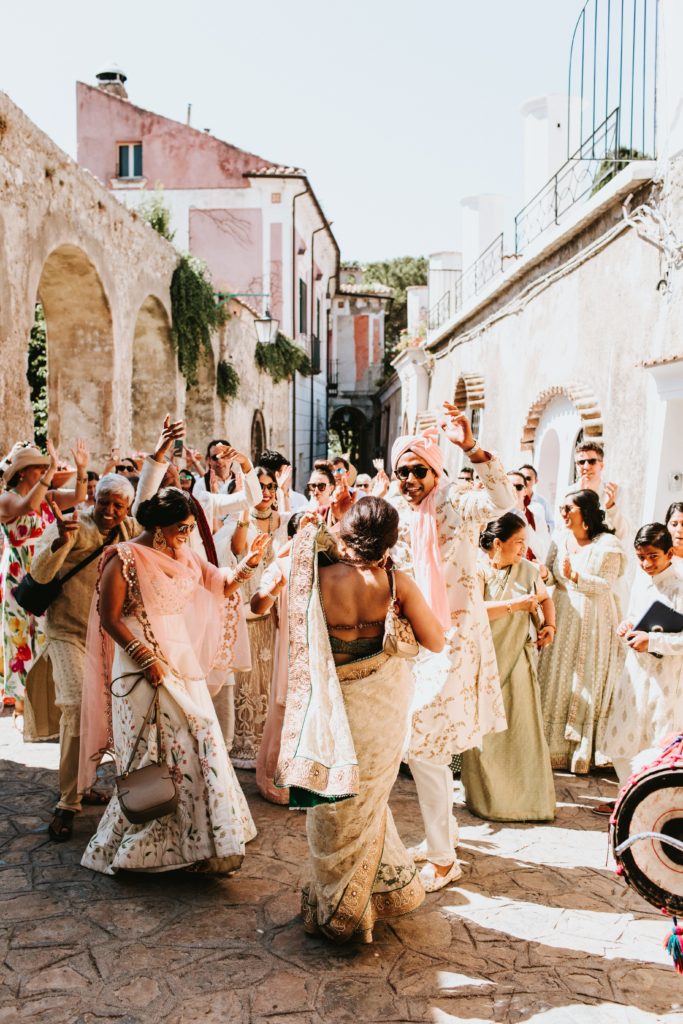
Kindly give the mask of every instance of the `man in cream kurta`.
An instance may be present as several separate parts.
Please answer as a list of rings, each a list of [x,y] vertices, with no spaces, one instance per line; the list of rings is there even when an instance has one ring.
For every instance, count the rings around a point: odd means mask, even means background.
[[[435,518],[450,621],[444,650],[438,654],[421,652],[413,666],[416,686],[408,760],[416,785],[427,838],[414,852],[416,860],[428,861],[422,882],[430,892],[460,874],[453,850],[458,836],[452,812],[452,775],[449,764],[454,754],[479,745],[484,735],[507,728],[494,649],[486,611],[477,581],[476,568],[480,527],[513,508],[514,494],[502,463],[496,456],[482,450],[473,437],[468,419],[452,406],[444,406],[451,423],[442,425],[446,437],[462,449],[476,465],[484,490],[471,490],[458,483],[446,483],[438,472],[419,480],[411,475],[402,480],[400,476],[408,467],[428,464],[410,450],[410,438],[400,439],[407,447],[396,444],[392,468],[399,476],[400,496],[391,499],[400,515],[399,539],[391,554],[397,567],[416,575],[411,540],[413,518],[420,515],[419,506],[436,487]],[[420,489],[431,483],[428,493],[420,499]]]

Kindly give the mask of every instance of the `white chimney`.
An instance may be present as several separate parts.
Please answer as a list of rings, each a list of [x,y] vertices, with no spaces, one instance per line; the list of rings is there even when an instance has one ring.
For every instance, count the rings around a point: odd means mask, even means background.
[[[407,301],[407,328],[409,336],[415,336],[421,324],[426,320],[428,309],[428,286],[411,286],[406,289]]]
[[[465,272],[504,229],[506,197],[498,194],[488,193],[466,197],[461,200],[462,244],[462,252],[463,268]]]
[[[555,94],[531,99],[522,106],[524,162],[524,204],[530,201],[579,147],[582,141],[580,137],[580,98],[573,96],[571,104],[571,137],[568,141],[568,101],[566,95]]]

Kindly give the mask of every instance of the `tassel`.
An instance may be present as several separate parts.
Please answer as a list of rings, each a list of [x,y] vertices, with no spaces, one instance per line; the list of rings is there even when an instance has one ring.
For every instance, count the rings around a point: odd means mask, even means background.
[[[681,945],[681,935],[683,935],[683,928],[679,927],[677,923],[677,918],[673,916],[673,926],[670,934],[665,940],[664,947],[672,958],[676,972],[683,975],[683,949]]]

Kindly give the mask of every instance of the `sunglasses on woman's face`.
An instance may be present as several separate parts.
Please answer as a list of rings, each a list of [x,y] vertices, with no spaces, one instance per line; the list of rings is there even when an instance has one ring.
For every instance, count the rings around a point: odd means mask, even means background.
[[[416,479],[421,480],[425,479],[429,471],[429,467],[419,464],[415,465],[397,467],[395,472],[398,478],[403,481],[407,481],[411,473]]]
[[[570,505],[565,504],[565,505],[560,506],[560,512],[563,516],[567,516],[572,512],[576,510],[576,506]]]
[[[309,489],[314,490],[324,491],[329,485],[329,483],[317,482],[313,482],[308,484]]]
[[[182,524],[176,527],[176,532],[182,536],[189,535],[194,528],[195,524],[191,523],[192,524]]]
[[[275,484],[269,483],[271,484],[263,483],[262,482],[261,487],[262,491],[269,491],[273,492],[277,489]]]
[[[523,484],[517,483],[513,483],[512,486],[519,492],[523,491],[525,489],[525,485]]]

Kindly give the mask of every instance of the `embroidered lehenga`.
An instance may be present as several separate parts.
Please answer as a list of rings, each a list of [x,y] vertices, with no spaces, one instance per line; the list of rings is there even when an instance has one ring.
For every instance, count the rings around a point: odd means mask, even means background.
[[[173,814],[142,824],[130,824],[123,814],[115,791],[81,862],[84,866],[110,875],[121,869],[156,872],[188,867],[227,873],[240,867],[246,843],[257,833],[228,756],[209,690],[212,678],[224,678],[236,632],[238,595],[222,596],[227,571],[216,569],[187,550],[180,552],[177,561],[140,544],[125,543],[104,553],[101,569],[111,557],[119,557],[127,589],[122,622],[157,655],[168,669],[160,688],[162,736],[166,758],[179,791],[179,803]],[[79,791],[91,786],[102,749],[113,746],[118,773],[125,768],[152,695],[152,688],[144,679],[134,683],[140,673],[136,663],[104,633],[99,620],[99,582],[91,613],[88,636],[88,667],[83,698]],[[155,730],[151,729],[141,744],[142,754],[133,769],[157,759]],[[113,697],[109,685],[113,678]]]
[[[421,904],[425,894],[413,864],[398,835],[388,803],[407,737],[413,691],[411,674],[405,661],[380,653],[335,667],[318,584],[318,556],[336,557],[334,541],[324,528],[308,527],[294,539],[289,587],[289,683],[276,784],[290,787],[290,806],[306,807],[311,881],[302,892],[302,912],[306,931],[320,932],[337,941],[370,941],[374,922],[408,913]]]

